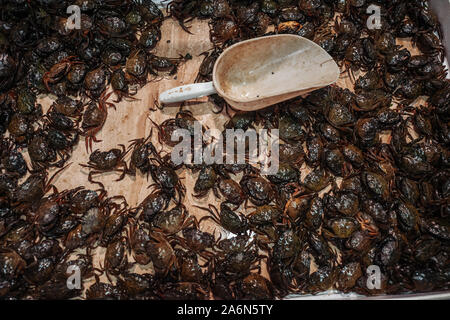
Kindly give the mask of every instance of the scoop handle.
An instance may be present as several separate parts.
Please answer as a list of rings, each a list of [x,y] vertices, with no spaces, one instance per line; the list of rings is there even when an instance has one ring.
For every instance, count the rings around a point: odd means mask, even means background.
[[[204,83],[198,83],[181,86],[168,90],[160,94],[159,101],[163,104],[168,104],[180,102],[214,94],[218,92],[216,90],[214,87],[213,82],[208,82]]]

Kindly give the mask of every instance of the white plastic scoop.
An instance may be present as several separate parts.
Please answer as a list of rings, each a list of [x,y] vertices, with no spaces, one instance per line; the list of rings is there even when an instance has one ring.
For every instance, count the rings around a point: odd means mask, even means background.
[[[257,38],[238,43],[226,49],[219,57],[214,66],[212,82],[185,85],[171,89],[162,93],[159,98],[160,102],[164,104],[169,104],[201,97],[217,93],[221,96],[233,107],[240,110],[249,111],[257,110],[307,93],[334,83],[339,78],[340,70],[331,56],[317,44],[305,38],[294,35],[276,35]]]

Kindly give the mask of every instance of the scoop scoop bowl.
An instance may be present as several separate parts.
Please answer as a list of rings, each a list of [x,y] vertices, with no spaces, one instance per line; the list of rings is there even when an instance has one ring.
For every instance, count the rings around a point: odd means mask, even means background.
[[[261,37],[240,42],[229,47],[221,54],[214,65],[212,82],[200,83],[186,85],[167,90],[160,95],[159,99],[162,104],[170,104],[193,99],[217,93],[227,101],[233,108],[245,111],[254,111],[310,92],[334,83],[339,78],[340,70],[333,58],[322,48],[314,42],[299,36],[286,34]]]

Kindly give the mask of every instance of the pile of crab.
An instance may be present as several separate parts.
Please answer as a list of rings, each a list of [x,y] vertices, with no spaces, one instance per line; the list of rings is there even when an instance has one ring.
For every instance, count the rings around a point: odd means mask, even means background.
[[[110,110],[121,99],[133,100],[138,88],[161,74],[176,74],[178,64],[191,57],[165,58],[154,54],[164,16],[151,0],[75,0],[81,11],[81,29],[68,29],[66,10],[70,1],[0,0],[0,261],[0,299],[64,299],[81,297],[91,299],[274,299],[293,293],[316,293],[332,289],[369,295],[448,290],[450,285],[450,147],[450,84],[445,67],[439,23],[425,0],[174,0],[168,4],[167,13],[189,33],[189,22],[195,18],[209,20],[212,49],[206,53],[196,81],[210,81],[214,62],[225,48],[244,39],[280,33],[296,34],[314,40],[336,60],[352,87],[345,89],[335,85],[313,92],[308,97],[291,100],[256,112],[236,112],[218,95],[210,97],[218,112],[229,118],[222,129],[280,129],[279,171],[273,175],[264,175],[252,164],[174,165],[169,153],[158,151],[151,139],[156,136],[160,144],[170,149],[177,143],[170,139],[175,129],[186,129],[194,135],[195,116],[181,107],[176,116],[155,125],[150,135],[109,150],[91,150]],[[142,175],[150,179],[148,195],[138,206],[131,208],[123,196],[109,195],[95,176],[110,171],[120,172],[120,177]],[[81,135],[85,140],[86,149],[91,151],[85,167],[89,169],[88,180],[99,188],[91,191],[82,186],[69,190],[59,190],[52,184],[56,175],[62,175]],[[212,194],[221,204],[196,207],[206,214],[200,219],[186,208],[186,188],[179,175],[182,171],[196,176],[193,196],[201,200]],[[379,28],[368,29],[368,5],[379,5],[382,19]],[[37,94],[50,94],[57,97],[45,115],[37,101]],[[68,270],[81,270],[81,288],[67,286]],[[368,286],[368,267],[379,266],[380,286]],[[93,264],[93,250],[105,248],[100,268]],[[205,231],[206,220],[222,230],[223,236]],[[136,265],[152,266],[151,271],[135,272]],[[407,39],[412,48],[397,44]]]

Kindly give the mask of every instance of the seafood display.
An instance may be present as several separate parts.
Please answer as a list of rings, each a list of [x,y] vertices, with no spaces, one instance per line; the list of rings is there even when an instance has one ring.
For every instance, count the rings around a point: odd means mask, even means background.
[[[292,294],[317,294],[331,289],[368,296],[432,292],[450,290],[450,83],[444,63],[445,56],[440,25],[426,0],[171,0],[163,10],[150,0],[96,0],[50,1],[0,0],[0,299],[280,299]],[[147,111],[152,127],[149,135],[117,142],[113,133],[108,137],[116,145],[110,149],[97,148],[100,133],[118,104],[136,102],[139,90],[148,83],[176,76],[180,67],[194,57],[190,54],[164,57],[155,50],[162,37],[161,27],[166,19],[173,19],[185,33],[191,33],[193,19],[208,23],[211,49],[201,54],[203,60],[194,77],[196,82],[211,82],[214,63],[224,49],[243,40],[277,34],[294,34],[315,41],[335,59],[350,86],[331,85],[301,97],[252,112],[236,111],[218,95],[210,96],[211,112],[227,119],[219,131],[256,129],[279,130],[279,166],[276,174],[264,174],[259,166],[249,163],[175,163],[170,154],[178,142],[171,135],[181,128],[192,136],[209,128],[203,124],[197,127],[198,117],[182,104],[174,115],[161,122],[151,116],[162,108],[156,100]],[[112,173],[112,182],[143,176],[147,182],[146,197],[134,205],[124,195],[111,194],[101,176]],[[86,183],[70,189],[56,188],[55,180],[67,173],[74,150],[80,143],[88,155],[77,168],[86,171]],[[192,195],[183,174],[195,177]],[[381,16],[374,18],[368,7],[378,7]],[[52,98],[48,108],[42,106],[41,97]],[[68,7],[79,8],[79,14],[69,15]],[[188,204],[189,196],[198,200],[194,206]],[[372,282],[374,268],[378,274],[377,283]],[[201,146],[207,148],[212,141],[203,141]],[[206,201],[212,195],[218,204]],[[81,281],[72,283],[75,274]]]

